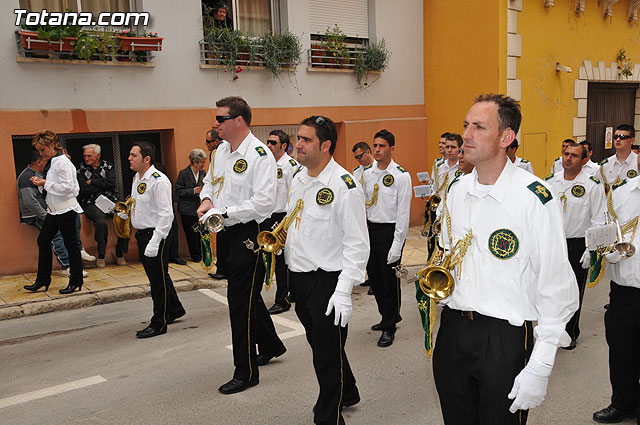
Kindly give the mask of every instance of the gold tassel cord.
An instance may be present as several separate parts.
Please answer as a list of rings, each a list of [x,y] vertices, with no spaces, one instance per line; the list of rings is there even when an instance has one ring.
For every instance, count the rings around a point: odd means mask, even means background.
[[[559,193],[560,195],[559,199],[563,202],[563,212],[566,213],[567,205],[567,198],[564,191]]]
[[[219,184],[218,190],[216,192],[216,198],[219,198],[219,195],[223,186],[224,180],[224,175],[223,175],[214,179],[212,178],[212,186],[214,186],[217,184]]]
[[[372,206],[377,204],[379,188],[379,185],[376,183],[374,187],[371,200],[365,200],[365,206],[366,208],[370,208]]]

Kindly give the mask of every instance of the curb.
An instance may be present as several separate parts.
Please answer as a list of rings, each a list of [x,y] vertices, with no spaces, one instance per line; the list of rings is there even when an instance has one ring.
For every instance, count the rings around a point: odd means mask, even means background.
[[[88,292],[78,292],[70,295],[44,300],[32,301],[0,307],[0,320],[6,320],[57,311],[69,310],[92,306],[142,298],[150,295],[150,287],[148,283],[143,285],[132,286]],[[227,280],[215,281],[211,279],[204,279],[193,278],[173,282],[177,292],[183,292],[201,289],[208,289],[223,288],[227,286]]]

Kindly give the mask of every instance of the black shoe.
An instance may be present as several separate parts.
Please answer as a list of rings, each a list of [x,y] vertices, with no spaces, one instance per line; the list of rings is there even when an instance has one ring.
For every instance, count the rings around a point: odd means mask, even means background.
[[[78,284],[77,285],[70,282],[66,288],[59,290],[59,293],[62,294],[70,294],[74,292],[77,288],[79,292],[80,291],[82,287],[83,283],[84,282],[82,282]]]
[[[570,344],[566,347],[561,347],[565,350],[572,350],[576,348],[576,340],[572,339]]]
[[[393,330],[387,330],[383,331],[383,332],[377,343],[378,346],[383,347],[387,347],[391,345],[393,343],[395,335],[395,329]]]
[[[136,332],[136,337],[139,338],[149,338],[166,333],[166,327],[165,327],[161,329],[156,329],[152,327],[149,325],[144,329]]]
[[[258,377],[251,381],[247,381],[234,378],[228,382],[219,387],[219,391],[224,394],[232,394],[244,391],[248,388],[257,385],[259,381]]]
[[[284,306],[276,303],[268,310],[268,313],[272,315],[277,314],[279,314],[287,311],[292,307],[289,305]]]
[[[36,282],[34,284],[30,285],[23,285],[24,289],[31,291],[35,291],[34,292],[43,287],[45,288],[45,292],[47,291],[50,285],[50,282],[45,284],[44,283],[40,283]]]
[[[360,286],[370,286],[370,283],[368,278],[367,280],[365,280],[362,284],[361,282]]]
[[[169,262],[181,265],[185,265],[187,264],[185,260],[179,257],[171,259],[169,259]]]
[[[380,322],[371,326],[371,330],[375,331],[379,331],[383,329],[381,327],[382,323],[383,322]]]
[[[374,294],[373,290],[371,286],[370,285],[367,293],[367,295],[374,295]]]
[[[630,411],[621,410],[617,408],[612,405],[608,406],[608,407],[598,411],[593,414],[593,420],[600,423],[617,423],[623,420],[623,419],[634,418],[635,413]]]
[[[192,262],[199,263],[201,262],[201,258],[192,258],[192,260],[191,258]]]
[[[349,397],[345,397],[341,402],[341,407],[348,407],[353,406],[359,403],[361,399],[360,398],[359,393],[356,388],[356,391],[354,395]]]
[[[219,273],[208,273],[209,277],[210,277],[217,280],[222,280],[227,279],[227,276],[223,274]]]
[[[610,305],[609,303],[608,303],[604,305],[604,309],[609,309]]]
[[[275,357],[277,358],[286,352],[286,348],[283,348],[283,349],[280,353],[272,355],[268,355],[258,354],[256,356],[256,362],[259,366],[263,366],[267,365],[270,361],[272,359]]]
[[[178,319],[182,317],[186,314],[186,311],[183,309],[181,312],[174,316],[169,317],[167,320],[167,324],[171,324],[175,322]]]

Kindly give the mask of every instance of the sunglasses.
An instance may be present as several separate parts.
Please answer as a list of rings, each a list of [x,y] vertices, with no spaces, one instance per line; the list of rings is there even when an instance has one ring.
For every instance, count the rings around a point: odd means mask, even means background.
[[[616,139],[624,140],[629,139],[633,137],[630,135],[616,134],[612,137],[615,139]]]
[[[221,124],[224,122],[228,120],[234,119],[240,116],[241,115],[226,115],[224,116],[220,115],[222,116],[216,116],[216,121]]]
[[[266,143],[268,145],[277,145],[279,142],[275,140],[267,140]]]
[[[362,158],[365,153],[362,153],[358,155],[355,155],[355,159],[358,160],[360,160]]]
[[[208,143],[212,143],[220,141],[220,139],[216,139],[212,140],[205,139],[205,141],[208,145]]]

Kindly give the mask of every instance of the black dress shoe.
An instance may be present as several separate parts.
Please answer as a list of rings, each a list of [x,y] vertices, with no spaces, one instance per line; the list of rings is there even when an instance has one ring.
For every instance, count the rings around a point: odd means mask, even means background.
[[[609,309],[610,304],[608,303],[604,305],[604,309]]]
[[[256,378],[254,380],[248,381],[237,379],[234,378],[228,382],[219,387],[219,391],[224,394],[232,394],[244,391],[248,388],[257,385],[260,379]]]
[[[393,330],[387,330],[383,331],[383,332],[377,343],[378,346],[383,347],[387,347],[391,345],[393,343],[395,335],[395,329]]]
[[[382,323],[383,322],[380,322],[371,326],[371,330],[375,331],[379,331],[383,329],[381,327]]]
[[[154,328],[149,325],[145,329],[136,332],[136,337],[139,338],[149,338],[166,333],[166,327],[159,329]]]
[[[178,319],[182,317],[186,314],[186,311],[183,309],[181,312],[174,316],[169,317],[167,320],[167,324],[171,324],[175,322]]]
[[[346,398],[345,396],[341,402],[341,407],[348,407],[353,406],[359,403],[360,401],[360,397],[358,391],[356,390],[355,394]]]
[[[576,340],[574,340],[572,339],[570,344],[566,347],[561,347],[565,350],[572,350],[576,348]]]
[[[185,265],[187,264],[185,260],[179,257],[178,258],[170,259],[169,258],[169,262],[181,265]]]
[[[267,365],[270,361],[272,359],[275,357],[279,357],[280,356],[286,352],[286,348],[285,347],[282,351],[276,354],[271,355],[261,354],[257,354],[256,357],[256,362],[259,366],[263,366]]]
[[[367,280],[365,280],[362,284],[361,282],[360,286],[370,286],[370,283],[368,278]]]
[[[625,419],[632,418],[636,415],[634,412],[622,410],[610,405],[608,407],[598,411],[593,414],[593,420],[600,423],[617,423]]]
[[[217,280],[222,280],[227,279],[227,276],[223,274],[219,273],[208,273],[209,277],[210,277]]]
[[[78,283],[80,284],[75,284],[70,282],[66,288],[59,290],[60,295],[61,294],[69,294],[73,293],[76,289],[81,290],[83,283],[83,282]]]
[[[50,285],[50,282],[45,284],[44,283],[40,283],[36,282],[34,284],[30,285],[23,285],[24,289],[31,291],[35,291],[34,292],[43,287],[45,288],[45,292],[47,291]]]
[[[370,285],[367,293],[367,295],[374,295],[374,292],[371,286]]]
[[[284,306],[276,303],[268,310],[268,313],[272,315],[277,314],[279,314],[287,311],[292,307],[289,305]]]

